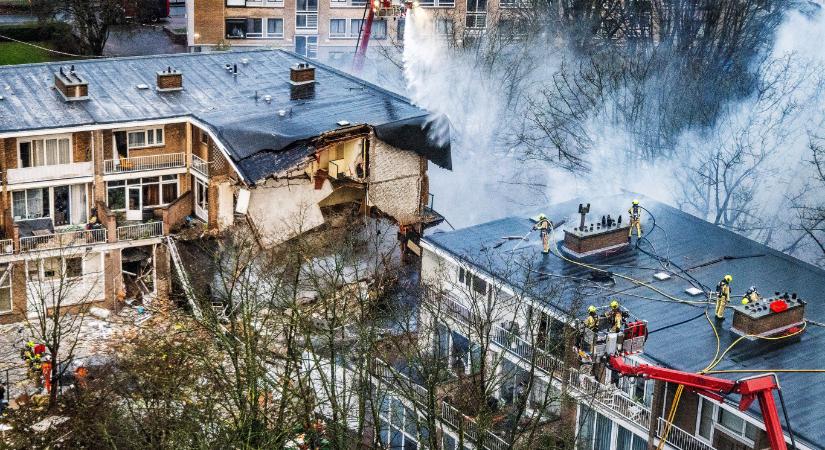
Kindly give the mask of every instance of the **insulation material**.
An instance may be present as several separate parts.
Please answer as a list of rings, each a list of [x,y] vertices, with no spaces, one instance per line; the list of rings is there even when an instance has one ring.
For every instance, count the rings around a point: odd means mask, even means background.
[[[262,244],[266,246],[273,246],[285,241],[301,233],[312,229],[324,223],[324,219],[319,204],[324,199],[331,195],[333,190],[329,181],[325,180],[320,189],[315,189],[313,181],[309,180],[270,180],[265,185],[260,185],[251,191],[248,211],[248,215],[256,226],[259,232]]]
[[[219,228],[222,229],[233,225],[234,221],[234,209],[233,205],[234,201],[233,190],[231,184],[227,181],[218,184],[218,215],[217,219]]]
[[[246,214],[249,205],[250,193],[249,189],[239,189],[238,193],[238,197],[235,209],[235,212],[242,214]]]
[[[368,194],[369,205],[374,206],[403,224],[417,222],[421,203],[421,189],[423,176],[420,157],[416,154],[399,149],[374,138],[370,151],[370,182]]]

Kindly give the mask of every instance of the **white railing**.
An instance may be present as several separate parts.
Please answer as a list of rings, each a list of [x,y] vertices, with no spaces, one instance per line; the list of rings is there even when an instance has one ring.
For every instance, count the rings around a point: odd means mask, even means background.
[[[672,424],[667,439],[668,443],[682,450],[716,450],[715,448],[698,439],[690,433]],[[657,431],[657,435],[660,439],[664,432],[666,425],[666,420],[662,417],[658,418]]]
[[[479,435],[478,428],[476,421],[460,412],[459,410],[446,402],[442,402],[441,407],[441,419],[457,430],[461,431],[475,443],[481,443],[484,449],[491,450],[502,450],[510,448],[510,445],[503,439],[486,429],[482,437]]]
[[[11,254],[14,252],[13,241],[12,239],[0,239],[0,254]]]
[[[156,155],[126,158],[114,159],[104,161],[104,174],[136,172],[139,171],[158,170],[185,167],[186,159],[184,153],[169,153]]]
[[[466,14],[466,27],[469,29],[482,29],[486,28],[487,12],[471,12],[469,10]]]
[[[308,12],[302,12],[300,11],[296,13],[296,30],[316,30],[318,27],[318,11]],[[297,25],[302,17],[304,18],[305,25]]]
[[[107,234],[106,229],[95,229],[91,230],[86,230],[59,232],[47,235],[24,237],[20,238],[20,243],[21,251],[26,251],[39,250],[88,245],[90,244],[103,243],[107,242]]]
[[[144,239],[161,236],[163,233],[163,221],[155,221],[157,222],[142,223],[138,224],[121,226],[117,227],[117,236],[118,240],[133,240]]]
[[[196,171],[207,177],[209,176],[209,163],[196,155],[192,154],[191,168]]]

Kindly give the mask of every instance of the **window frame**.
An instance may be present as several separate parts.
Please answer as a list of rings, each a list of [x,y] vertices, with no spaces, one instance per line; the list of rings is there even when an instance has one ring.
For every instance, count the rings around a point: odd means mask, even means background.
[[[348,28],[348,19],[344,18],[330,18],[329,35],[329,39],[345,39],[349,37]],[[332,24],[335,20],[337,22],[339,21],[344,23],[342,34],[337,32],[334,35],[333,30]]]
[[[127,155],[130,150],[135,149],[162,147],[166,145],[165,140],[166,135],[164,126],[157,127],[139,128],[113,131],[124,131],[126,134],[126,143]],[[130,137],[133,135],[138,135],[142,133],[143,135],[143,145],[132,145]],[[115,153],[114,157],[118,158],[116,147],[113,140],[114,153]]]
[[[284,36],[284,18],[279,18],[267,17],[265,23],[266,25],[264,29],[264,37],[272,39],[282,39]],[[269,33],[269,25],[270,21],[276,22],[280,20],[280,29],[281,29],[280,33],[274,32],[276,33]]]
[[[51,282],[55,280],[77,281],[83,279],[86,275],[86,262],[84,256],[73,256],[60,255],[54,256],[44,257],[27,261],[27,268],[26,272],[27,282]],[[45,275],[45,261],[48,259],[59,259],[61,264],[60,267],[61,273],[47,278]],[[67,259],[80,259],[81,274],[78,276],[69,277],[67,271]],[[37,264],[37,273],[38,278],[34,281],[31,277],[31,273],[33,272],[28,265],[33,263]],[[67,275],[64,279],[63,274]]]
[[[141,210],[157,208],[167,206],[181,196],[181,188],[180,184],[181,180],[180,174],[173,174],[153,177],[141,177],[124,180],[115,180],[107,181],[105,185],[106,193],[106,205],[112,211],[126,211],[128,203],[128,194],[127,189],[131,187],[138,187],[140,191],[140,196]],[[144,186],[157,186],[159,203],[150,205],[145,202],[144,193]],[[122,190],[123,194],[123,208],[113,208],[110,202],[110,191]],[[164,185],[176,185],[176,197],[168,202],[164,202]],[[176,177],[174,178],[163,179],[166,177]],[[150,180],[157,177],[157,181]]]
[[[73,134],[69,133],[62,134],[34,136],[17,139],[17,169],[44,167],[70,164],[74,163],[74,153]],[[60,140],[68,140],[68,162],[51,164],[47,164],[35,165],[34,147],[33,142],[38,141],[42,142],[44,154],[43,158],[44,162],[47,160],[46,151],[46,141],[50,141],[54,140],[56,144],[56,151],[55,158],[59,161],[60,152],[59,147]],[[29,165],[24,167],[21,152],[23,144],[29,144]]]
[[[12,265],[7,263],[5,264],[0,264],[0,290],[8,289],[9,301],[9,306],[8,310],[0,309],[0,315],[10,314],[14,312],[14,305],[13,288],[11,280],[13,274],[10,272],[13,270]],[[2,269],[2,266],[5,266],[5,270]]]

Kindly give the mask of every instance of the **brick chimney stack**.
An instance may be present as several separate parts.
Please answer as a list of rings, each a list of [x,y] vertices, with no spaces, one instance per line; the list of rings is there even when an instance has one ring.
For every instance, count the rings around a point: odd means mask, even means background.
[[[183,84],[182,73],[178,70],[168,67],[166,69],[157,73],[157,91],[162,92],[179,91],[183,89]]]
[[[290,67],[290,96],[291,100],[309,99],[314,98],[315,92],[315,68],[306,63],[298,63]]]
[[[68,70],[61,66],[58,72],[54,73],[54,87],[67,102],[85,100],[89,98],[88,83],[80,74],[75,71],[74,64]]]

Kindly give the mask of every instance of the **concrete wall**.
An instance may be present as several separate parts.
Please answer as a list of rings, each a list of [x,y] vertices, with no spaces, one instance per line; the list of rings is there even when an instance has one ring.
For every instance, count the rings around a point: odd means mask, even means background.
[[[398,149],[373,137],[369,151],[369,179],[368,198],[370,205],[393,217],[403,225],[417,222],[422,204],[423,189],[425,181],[425,173],[422,169],[421,157],[414,152]]]

